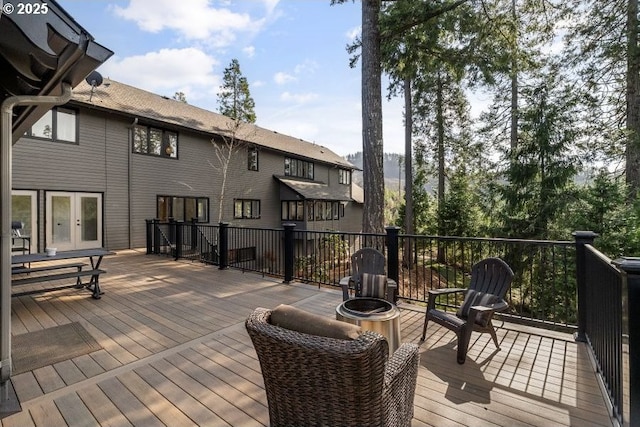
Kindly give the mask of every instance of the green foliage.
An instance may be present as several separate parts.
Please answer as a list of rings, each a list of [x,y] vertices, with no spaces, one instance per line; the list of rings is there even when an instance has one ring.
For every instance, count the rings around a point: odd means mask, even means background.
[[[578,163],[571,151],[577,137],[570,95],[567,91],[557,89],[559,82],[551,77],[537,84],[527,95],[527,106],[522,109],[521,132],[517,147],[509,153],[510,162],[505,173],[506,183],[499,188],[505,203],[503,215],[503,230],[508,237],[527,238],[551,238],[551,224],[571,200],[570,184],[577,171]]]
[[[445,198],[445,202],[439,211],[446,235],[453,236],[475,236],[477,227],[478,219],[477,204],[467,175],[463,167],[459,167],[454,173],[449,182],[449,187]]]
[[[249,123],[255,123],[256,119],[255,108],[255,103],[250,93],[248,81],[242,74],[239,63],[237,59],[233,59],[228,67],[224,69],[223,78],[223,83],[218,94],[219,112],[224,115],[237,121]]]

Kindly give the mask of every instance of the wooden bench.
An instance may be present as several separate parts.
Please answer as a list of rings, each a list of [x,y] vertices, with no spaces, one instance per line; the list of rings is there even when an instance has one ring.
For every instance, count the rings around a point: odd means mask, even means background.
[[[81,271],[84,266],[89,265],[85,263],[68,263],[66,264],[58,264],[46,266],[34,267],[16,267],[12,268],[12,275],[17,274],[28,274],[36,272],[49,271],[68,268],[77,268],[78,271]]]
[[[20,267],[12,269],[12,274],[27,274],[39,272],[53,271],[70,268],[76,268],[76,271],[31,276],[16,278],[12,279],[12,286],[18,286],[42,282],[75,278],[77,283],[70,285],[66,285],[49,288],[36,289],[12,294],[12,296],[20,296],[32,294],[73,287],[81,289],[86,286],[88,289],[94,288],[94,298],[98,298],[101,293],[99,289],[98,280],[100,274],[106,273],[105,270],[99,269],[83,270],[82,268],[88,264],[82,263],[72,263],[70,264],[60,264],[30,268],[24,267]],[[91,276],[90,281],[86,284],[82,282],[82,277]]]

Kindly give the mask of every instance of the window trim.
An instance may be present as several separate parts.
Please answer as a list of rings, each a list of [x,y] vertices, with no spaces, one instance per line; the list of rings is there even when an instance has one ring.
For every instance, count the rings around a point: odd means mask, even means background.
[[[291,157],[286,156],[284,159],[284,175],[294,177],[307,179],[314,180],[314,164],[313,162]]]
[[[134,126],[132,130],[131,151],[134,154],[138,154],[161,158],[172,159],[178,159],[179,145],[179,132],[164,128],[148,125],[141,125],[139,124]],[[151,135],[153,131],[157,132],[161,132],[161,138],[159,142],[159,153],[151,152],[152,147],[151,140]],[[145,137],[145,141],[142,141],[140,146],[145,148],[145,151],[139,150],[141,151],[136,150],[137,131],[144,130]],[[169,154],[167,151],[173,145],[169,139],[171,135],[175,136],[175,148],[173,148]]]
[[[347,169],[340,168],[339,171],[339,184],[346,185],[350,185],[351,183],[351,170]]]
[[[188,200],[194,200],[195,202],[196,223],[209,223],[210,213],[210,205],[208,197],[177,196],[172,195],[158,194],[156,197],[156,218],[164,218],[160,211],[160,197],[165,199],[164,203],[169,205],[168,209],[170,214],[166,216],[167,221],[170,218],[177,219],[183,221],[190,222],[193,218],[185,218],[188,206],[187,203]],[[175,215],[174,209],[176,199],[181,199],[182,211],[182,215]],[[199,206],[201,202],[204,204],[205,218],[202,219],[197,216]]]
[[[305,216],[306,204],[304,200],[281,200],[281,221],[293,221],[300,222],[305,221]]]
[[[233,215],[234,219],[260,219],[261,215],[261,199],[234,199],[233,203],[234,209]],[[249,216],[245,215],[247,205],[250,209],[250,213]],[[257,215],[253,213],[255,205],[257,208]],[[240,203],[240,212],[239,215],[237,209],[238,207],[238,203]]]
[[[248,147],[247,152],[247,169],[250,171],[259,171],[259,152],[257,148],[258,147]],[[256,167],[252,167],[254,162]],[[252,158],[255,157],[255,159]]]
[[[79,111],[76,109],[63,106],[56,106],[47,111],[40,119],[33,124],[25,134],[27,137],[38,140],[47,141],[66,144],[79,145]],[[71,114],[74,118],[74,140],[62,139],[58,139],[58,110],[64,113]],[[51,137],[46,137],[35,135],[33,133],[33,127],[49,113],[51,116]]]

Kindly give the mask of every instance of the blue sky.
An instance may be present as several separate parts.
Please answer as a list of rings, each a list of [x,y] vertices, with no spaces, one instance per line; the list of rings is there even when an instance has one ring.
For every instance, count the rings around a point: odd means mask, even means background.
[[[345,47],[360,32],[361,6],[359,1],[330,6],[330,0],[125,0],[59,0],[59,4],[101,44],[115,52],[113,57],[99,69],[103,76],[159,94],[170,96],[179,91],[185,92],[189,104],[217,112],[217,95],[223,71],[234,57],[238,59],[243,74],[247,77],[256,106],[257,122],[260,126],[322,145],[343,156],[362,150],[360,68],[351,69]],[[402,99],[396,99],[384,104],[384,152],[403,152]]]

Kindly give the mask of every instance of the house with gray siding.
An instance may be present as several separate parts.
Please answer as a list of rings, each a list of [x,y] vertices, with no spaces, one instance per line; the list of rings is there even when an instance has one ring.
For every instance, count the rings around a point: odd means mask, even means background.
[[[362,220],[362,189],[352,184],[351,175],[355,166],[325,147],[246,123],[235,129],[233,121],[226,117],[170,98],[158,95],[112,80],[106,80],[99,88],[83,83],[76,87],[71,101],[50,111],[28,130],[13,147],[13,219],[25,223],[25,232],[31,236],[31,252],[42,251],[48,246],[61,250],[104,246],[112,250],[145,247],[145,219],[195,221],[201,224],[216,224],[220,221],[241,227],[281,228],[283,223],[295,223],[298,230],[330,230],[359,232]],[[235,142],[227,167],[225,191],[221,191],[225,164],[219,160],[231,141]]]

